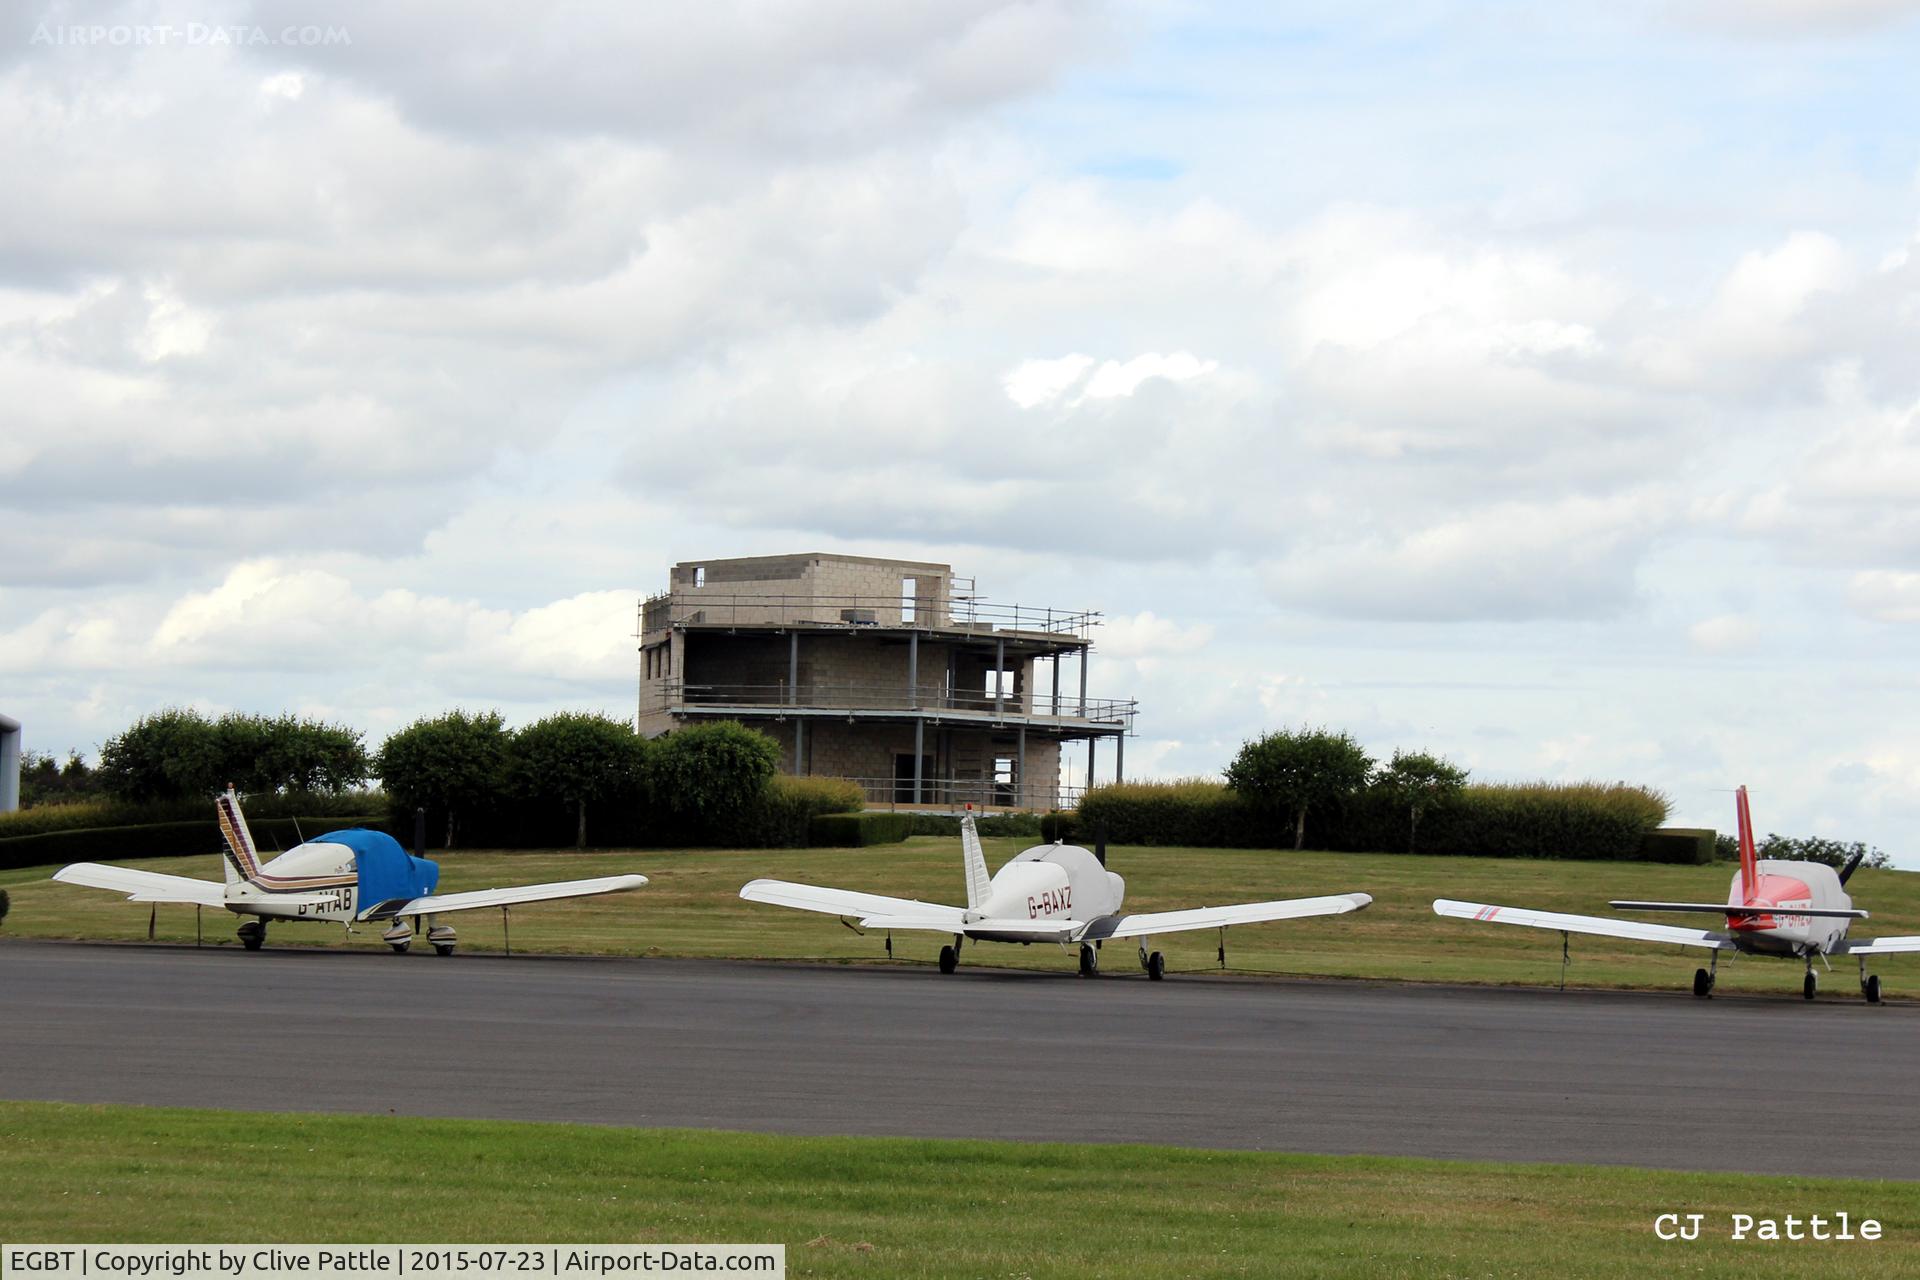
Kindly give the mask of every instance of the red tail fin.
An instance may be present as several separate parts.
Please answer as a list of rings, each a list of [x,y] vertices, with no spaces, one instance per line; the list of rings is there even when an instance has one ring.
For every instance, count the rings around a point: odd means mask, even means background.
[[[1744,905],[1754,905],[1759,882],[1757,867],[1757,854],[1749,808],[1747,789],[1744,785],[1737,789],[1736,798],[1739,850]]]

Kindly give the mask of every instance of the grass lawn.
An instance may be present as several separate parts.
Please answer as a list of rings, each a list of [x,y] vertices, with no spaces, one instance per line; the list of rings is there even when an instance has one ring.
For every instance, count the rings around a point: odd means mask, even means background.
[[[1304,852],[1115,847],[1109,864],[1128,881],[1128,909],[1151,910],[1343,891],[1370,892],[1374,906],[1354,915],[1242,927],[1228,932],[1228,963],[1236,972],[1477,983],[1554,984],[1560,979],[1560,936],[1547,932],[1439,919],[1429,906],[1439,896],[1605,915],[1609,897],[1723,901],[1733,868]],[[518,908],[511,919],[515,949],[578,953],[882,961],[882,938],[857,936],[832,918],[742,902],[736,891],[752,877],[770,876],[948,902],[964,900],[956,839],[918,837],[904,844],[855,849],[608,852],[456,852],[439,855],[445,892],[630,871],[651,876],[651,884],[631,894]],[[111,893],[49,882],[46,867],[0,872],[14,902],[4,933],[55,938],[141,939],[147,935],[148,911]],[[1575,937],[1568,985],[1686,989],[1705,952]],[[1863,870],[1848,885],[1872,919],[1854,924],[1854,936],[1920,933],[1920,873]],[[1719,993],[1798,994],[1802,968],[1788,961],[1721,958]],[[1072,970],[1073,958],[1052,946],[987,945],[969,947],[964,963]],[[269,945],[339,945],[379,949],[378,928],[363,928],[349,939],[333,925],[276,924]],[[1215,969],[1214,933],[1158,938],[1173,974]],[[450,916],[467,950],[498,950],[503,939],[497,911]],[[1920,995],[1920,955],[1877,960],[1890,998]],[[208,878],[221,875],[212,853],[203,857],[155,859],[129,865]],[[918,933],[895,938],[896,957],[930,966],[943,939]],[[161,906],[157,937],[192,942],[193,908]],[[1822,998],[1858,999],[1856,966],[1840,963],[1823,979]],[[210,942],[234,946],[232,918],[208,910],[204,926]],[[1130,946],[1106,951],[1105,971],[1140,977]],[[985,841],[991,868],[1028,843],[1018,838]],[[396,963],[438,961],[424,950]]]
[[[785,1242],[791,1276],[1565,1276],[1894,1277],[1920,1272],[1920,1184],[1391,1159],[962,1141],[792,1137],[471,1121],[291,1115],[0,1102],[0,1218],[11,1242]],[[1879,1220],[1886,1234],[1879,1242],[1732,1242],[1729,1215],[1834,1214]],[[1659,1213],[1705,1213],[1701,1241],[1661,1242],[1651,1230]]]

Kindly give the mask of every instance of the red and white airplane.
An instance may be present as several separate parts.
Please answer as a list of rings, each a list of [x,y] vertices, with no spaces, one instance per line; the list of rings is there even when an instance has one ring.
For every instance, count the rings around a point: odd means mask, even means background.
[[[1140,964],[1152,980],[1161,980],[1165,969],[1164,954],[1151,946],[1152,936],[1194,930],[1221,930],[1220,961],[1225,966],[1224,930],[1230,926],[1346,913],[1363,909],[1373,900],[1364,892],[1148,913],[1121,913],[1125,884],[1094,852],[1060,843],[1032,847],[1016,855],[989,877],[973,814],[967,813],[960,824],[967,905],[963,907],[769,879],[756,879],[739,890],[742,899],[838,916],[865,929],[885,930],[890,955],[893,930],[916,930],[950,935],[953,941],[939,952],[939,970],[950,975],[957,967],[960,950],[967,940],[1030,944],[1038,942],[1078,948],[1080,974],[1090,977],[1097,973],[1100,946],[1107,940],[1137,939]]]
[[[1723,951],[1804,959],[1807,968],[1802,991],[1809,1001],[1816,995],[1815,957],[1831,968],[1828,956],[1847,955],[1859,957],[1861,990],[1870,1003],[1881,1001],[1880,977],[1866,973],[1866,956],[1920,951],[1920,936],[1895,936],[1849,942],[1845,937],[1852,920],[1868,918],[1868,912],[1854,908],[1843,886],[1861,861],[1858,853],[1838,870],[1817,862],[1758,859],[1745,786],[1736,791],[1740,865],[1725,904],[1618,900],[1608,904],[1615,909],[1716,914],[1725,916],[1726,932],[1439,899],[1432,904],[1437,914],[1449,917],[1538,928],[1569,934],[1582,933],[1712,949],[1714,967],[1695,970],[1693,994],[1707,998],[1715,983],[1718,954]]]

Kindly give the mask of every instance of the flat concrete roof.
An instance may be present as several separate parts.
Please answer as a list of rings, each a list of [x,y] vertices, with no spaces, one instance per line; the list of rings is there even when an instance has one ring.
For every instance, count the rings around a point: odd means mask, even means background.
[[[838,553],[812,552],[764,556],[717,558],[683,560],[674,564],[676,569],[722,565],[732,566],[779,565],[789,564],[797,560],[824,561],[898,567],[952,573],[950,564]]]

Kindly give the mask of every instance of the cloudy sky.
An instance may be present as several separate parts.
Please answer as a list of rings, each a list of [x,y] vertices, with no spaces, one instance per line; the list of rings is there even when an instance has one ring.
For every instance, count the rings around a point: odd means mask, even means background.
[[[1760,828],[1873,841],[1920,868],[1920,64],[1920,5],[1907,0],[1653,0],[1557,5],[1430,0],[1225,6],[1032,0],[505,4],[210,1],[10,7],[0,26],[0,709],[23,720],[30,749],[84,751],[157,706],[308,712],[383,734],[449,705],[497,706],[518,723],[563,706],[632,711],[634,606],[681,559],[826,549],[950,561],[994,599],[1106,610],[1091,692],[1142,700],[1129,774],[1212,773],[1249,734],[1302,723],[1348,728],[1370,746],[1438,749],[1487,778],[1625,778],[1667,790],[1680,821],[1729,826],[1732,785],[1750,783]]]

